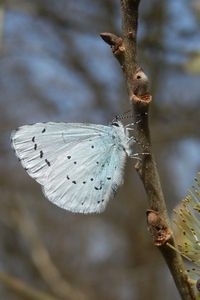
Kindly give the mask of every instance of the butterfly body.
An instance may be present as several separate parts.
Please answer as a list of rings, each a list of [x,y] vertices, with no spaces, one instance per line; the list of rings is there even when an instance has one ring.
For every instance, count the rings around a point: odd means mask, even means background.
[[[118,188],[123,182],[124,168],[127,156],[129,156],[131,152],[128,134],[121,122],[117,121],[108,126],[92,124],[76,123],[56,123],[52,122],[44,123],[38,123],[31,125],[26,125],[21,127],[11,134],[12,144],[19,159],[29,175],[42,185],[44,193],[49,200],[60,207],[74,212],[89,213],[103,211],[109,199],[113,198]]]

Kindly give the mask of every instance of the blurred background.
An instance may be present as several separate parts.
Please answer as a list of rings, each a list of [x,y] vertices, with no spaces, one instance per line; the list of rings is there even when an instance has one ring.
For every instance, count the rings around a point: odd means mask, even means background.
[[[10,132],[20,125],[44,121],[89,122],[108,124],[116,115],[129,109],[128,97],[122,73],[108,46],[99,37],[100,32],[109,31],[120,35],[120,1],[102,0],[34,0],[6,0],[0,2],[0,249],[0,298],[7,300],[30,299],[109,300],[180,299],[170,274],[158,250],[154,248],[146,226],[145,212],[148,207],[143,187],[134,169],[134,160],[129,160],[126,170],[125,184],[103,214],[97,215],[78,215],[67,212],[53,205],[45,199],[38,184],[27,175],[16,158],[10,146]],[[153,148],[156,158],[170,215],[174,207],[186,194],[200,168],[200,111],[199,107],[200,91],[200,0],[141,0],[138,39],[140,63],[150,78],[153,97],[150,120]]]

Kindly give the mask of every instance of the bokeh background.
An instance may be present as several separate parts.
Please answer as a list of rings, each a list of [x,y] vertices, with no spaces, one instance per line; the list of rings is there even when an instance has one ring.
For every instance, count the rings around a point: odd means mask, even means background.
[[[129,109],[128,97],[122,73],[108,46],[99,38],[99,33],[106,31],[120,34],[120,1],[102,0],[9,0],[0,2],[0,298],[5,300],[40,299],[37,293],[44,292],[48,295],[46,299],[137,300],[152,299],[175,300],[180,299],[170,274],[157,249],[153,247],[146,225],[145,212],[148,207],[143,187],[134,169],[134,160],[129,160],[126,170],[125,183],[114,200],[110,202],[105,213],[98,215],[80,215],[67,212],[53,205],[44,198],[40,186],[27,175],[17,160],[10,146],[10,132],[20,125],[44,121],[89,122],[108,124],[116,115]],[[199,107],[200,91],[200,0],[142,0],[140,7],[140,19],[138,37],[138,44],[140,63],[150,78],[153,97],[150,120],[153,148],[156,158],[169,213],[187,192],[200,168],[200,111]],[[17,279],[24,283],[25,287],[35,292],[35,296],[28,298],[14,288],[9,288],[11,281]],[[5,279],[5,273],[11,277]]]

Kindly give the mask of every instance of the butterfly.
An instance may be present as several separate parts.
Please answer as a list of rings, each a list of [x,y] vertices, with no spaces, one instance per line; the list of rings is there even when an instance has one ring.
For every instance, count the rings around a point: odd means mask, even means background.
[[[11,137],[12,145],[19,160],[29,175],[42,185],[43,191],[46,197],[53,203],[62,208],[73,212],[84,213],[102,212],[105,208],[109,200],[113,198],[116,192],[123,181],[125,163],[128,156],[135,157],[132,153],[131,145],[133,141],[133,137],[129,137],[128,125],[124,126],[118,119],[107,126],[101,125],[81,123],[58,123],[52,122],[42,123],[38,123],[31,125],[25,125],[12,132]]]

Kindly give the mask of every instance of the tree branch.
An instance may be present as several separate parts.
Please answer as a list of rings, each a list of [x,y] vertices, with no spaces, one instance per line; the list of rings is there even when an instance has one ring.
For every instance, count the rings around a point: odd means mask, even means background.
[[[134,121],[137,121],[135,131],[138,142],[141,152],[149,153],[146,155],[142,155],[141,160],[136,163],[136,169],[144,185],[148,198],[150,208],[147,212],[147,221],[149,230],[153,238],[154,245],[158,246],[162,254],[165,259],[173,277],[180,294],[183,300],[194,300],[195,296],[184,270],[181,257],[178,253],[167,246],[167,242],[175,246],[175,244],[170,227],[164,198],[156,165],[151,149],[151,141],[148,120],[148,111],[152,98],[149,91],[149,79],[138,64],[137,59],[137,37],[138,9],[140,0],[121,0],[122,26],[123,37],[118,37],[110,33],[106,33],[100,34],[104,41],[110,45],[114,55],[120,63],[126,79],[128,93],[134,117]]]

